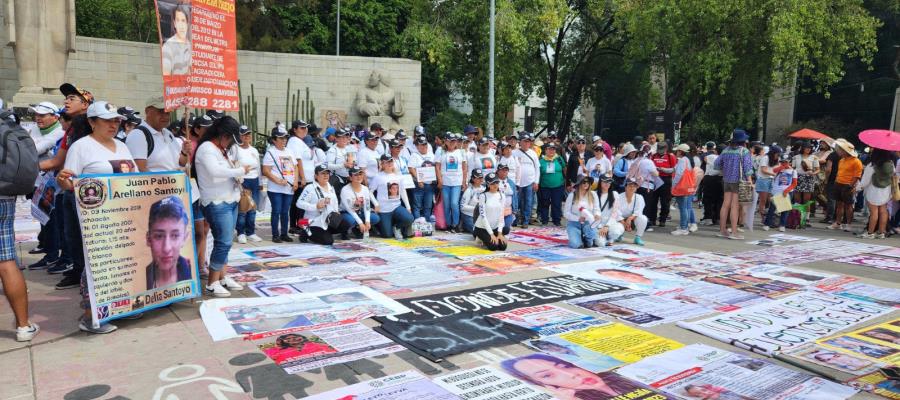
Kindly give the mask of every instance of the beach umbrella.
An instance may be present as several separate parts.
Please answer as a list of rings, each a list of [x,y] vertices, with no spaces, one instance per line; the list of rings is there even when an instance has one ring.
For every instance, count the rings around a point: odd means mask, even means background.
[[[799,139],[820,140],[824,140],[830,142],[834,140],[830,137],[817,131],[810,129],[805,128],[787,135],[790,137]]]
[[[871,147],[891,151],[900,151],[900,133],[888,130],[866,130],[861,132],[858,136],[861,141]]]

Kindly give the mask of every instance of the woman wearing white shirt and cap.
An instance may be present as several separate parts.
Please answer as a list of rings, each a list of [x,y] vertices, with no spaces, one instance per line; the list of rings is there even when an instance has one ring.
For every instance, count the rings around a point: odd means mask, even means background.
[[[625,231],[624,226],[618,222],[618,212],[616,206],[616,201],[619,195],[612,189],[613,183],[613,178],[607,175],[601,175],[596,193],[599,202],[600,216],[599,220],[596,220],[594,226],[597,230],[597,236],[595,242],[596,246],[607,246],[619,239]]]
[[[414,219],[411,213],[411,208],[407,193],[404,189],[403,178],[397,171],[393,158],[384,154],[380,159],[381,170],[374,180],[371,186],[376,192],[378,203],[381,209],[379,213],[380,221],[380,230],[383,237],[389,238],[392,234],[396,237],[409,238],[407,231]],[[396,229],[400,233],[393,233]]]
[[[272,239],[273,243],[294,242],[289,235],[289,229],[291,225],[290,213],[292,196],[298,188],[300,180],[299,176],[302,171],[298,171],[298,167],[302,168],[302,162],[298,163],[292,152],[286,147],[288,140],[286,131],[280,130],[274,130],[272,139],[274,144],[267,149],[262,161],[262,173],[269,181],[267,192],[271,207],[271,217]]]
[[[315,180],[306,186],[297,201],[296,206],[305,211],[305,217],[309,222],[309,228],[308,240],[322,245],[332,245],[334,241],[333,235],[338,233],[342,234],[342,239],[347,239],[347,233],[351,226],[340,215],[340,207],[336,191],[329,182],[332,174],[327,165],[315,166]],[[301,230],[300,240],[305,243],[307,238]]]
[[[478,194],[484,192],[485,188],[483,185],[484,181],[484,175],[480,169],[476,169],[471,171],[468,188],[464,192],[460,201],[460,223],[462,232],[470,233],[474,233],[475,209],[478,199]]]
[[[616,206],[617,222],[623,225],[626,232],[633,232],[635,235],[634,244],[643,246],[644,244],[642,237],[647,227],[648,219],[643,213],[645,205],[645,200],[637,191],[639,185],[637,180],[633,178],[626,178],[625,187],[625,192],[620,194],[615,202]]]
[[[477,202],[479,210],[477,218],[474,225],[474,236],[479,239],[488,250],[494,251],[499,250],[504,251],[507,247],[507,240],[503,233],[504,225],[504,217],[503,213],[505,206],[504,195],[499,191],[500,184],[500,180],[495,173],[489,173],[486,178],[487,183],[487,187],[483,193],[477,195]]]
[[[590,189],[594,179],[588,176],[582,175],[578,177],[574,183],[574,190],[568,195],[564,205],[563,212],[567,222],[567,230],[569,245],[570,248],[574,248],[591,247],[595,245],[596,237],[596,232],[593,226],[596,220],[601,218],[600,203],[595,192]]]
[[[239,145],[232,147],[234,154],[233,158],[242,166],[249,166],[250,170],[244,175],[242,185],[243,189],[249,190],[254,203],[258,205],[260,200],[260,159],[258,151],[252,144],[252,133],[247,126],[242,125],[240,128],[240,135],[241,141]],[[236,229],[238,234],[238,243],[245,244],[248,239],[254,242],[261,242],[262,238],[255,234],[255,228],[256,208],[242,213],[239,211],[236,225]]]

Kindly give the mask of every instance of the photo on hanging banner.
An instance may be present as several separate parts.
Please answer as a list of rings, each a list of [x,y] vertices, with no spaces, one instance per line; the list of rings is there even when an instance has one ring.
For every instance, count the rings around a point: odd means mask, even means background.
[[[75,198],[85,253],[87,286],[95,325],[108,321],[200,296],[199,277],[191,211],[190,186],[183,172],[159,172],[132,174],[86,175],[75,180]]]
[[[55,179],[55,175],[48,173],[39,176],[31,201],[31,214],[40,224],[45,225],[49,222],[51,212],[53,211],[55,204],[55,197],[57,193],[61,193]]]

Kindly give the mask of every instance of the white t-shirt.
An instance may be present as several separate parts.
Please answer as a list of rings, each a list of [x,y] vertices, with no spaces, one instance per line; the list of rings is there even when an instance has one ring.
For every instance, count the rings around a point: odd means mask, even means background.
[[[518,175],[520,167],[519,162],[511,153],[511,157],[500,157],[497,165],[502,164],[506,165],[509,169],[509,173],[508,178],[512,180],[514,184],[518,185]]]
[[[321,151],[320,149],[312,150],[301,138],[293,136],[288,139],[288,142],[286,148],[296,160],[300,161],[302,165],[305,180],[310,183],[314,176],[314,169],[317,164],[321,163],[321,160],[317,158],[316,150]]]
[[[469,157],[468,161],[469,177],[471,176],[471,172],[477,169],[481,169],[483,176],[496,171],[497,161],[495,157],[489,153],[485,154],[475,153]]]
[[[236,145],[231,148],[231,158],[237,160],[241,166],[250,166],[251,168],[244,176],[245,179],[251,179],[258,178],[260,174],[260,160],[258,150],[252,146],[245,148],[239,145]]]
[[[644,157],[639,160],[639,164],[634,168],[637,168],[637,174],[640,180],[640,186],[652,190],[656,188],[655,180],[653,174],[656,170],[656,166],[652,160],[648,157]]]
[[[612,165],[609,159],[604,156],[600,158],[593,157],[588,160],[586,164],[586,168],[589,173],[589,176],[593,178],[596,183],[601,176],[610,174],[612,169]],[[581,174],[579,170],[579,177]]]
[[[705,157],[706,163],[706,168],[705,175],[710,176],[721,176],[721,171],[715,167],[715,162],[719,156],[716,154],[709,154]]]
[[[134,159],[142,160],[146,160],[148,171],[154,172],[161,171],[171,171],[180,169],[179,158],[183,141],[172,134],[169,130],[165,128],[161,131],[156,130],[143,121],[139,126],[148,129],[154,142],[154,149],[148,158],[148,145],[145,133],[138,128],[133,129],[126,138],[126,144]]]
[[[349,145],[342,148],[335,146],[331,147],[326,153],[326,157],[329,169],[335,174],[344,178],[349,177],[349,173],[344,164],[349,159],[354,161],[355,164],[356,155]]]
[[[634,193],[631,203],[627,202],[627,193],[623,192],[618,194],[615,204],[616,209],[615,211],[619,219],[623,220],[633,215],[639,216],[643,214],[643,210],[645,206],[645,201],[641,194]]]
[[[768,155],[764,155],[758,157],[755,161],[757,169],[756,170],[756,175],[757,179],[771,179],[773,175],[770,175],[763,173],[763,168],[769,168],[768,161]]]
[[[125,144],[113,139],[117,149],[113,152],[90,136],[86,136],[72,144],[67,151],[64,168],[72,171],[78,176],[92,174],[130,173],[139,172],[128,148]]]
[[[397,207],[404,206],[408,208],[409,202],[406,191],[403,188],[403,179],[401,175],[396,173],[389,174],[379,173],[374,180],[372,186],[377,194],[377,200],[380,205],[380,213],[392,213]]]
[[[377,151],[377,146],[375,151],[367,147],[361,148],[357,154],[357,161],[358,167],[364,170],[367,178],[371,180],[378,174],[379,164],[379,159],[380,155]]]
[[[504,217],[503,213],[505,206],[504,195],[499,192],[494,193],[488,192],[483,192],[483,195],[479,195],[477,201],[481,206],[479,209],[480,215],[476,216],[475,226],[490,231],[497,230],[502,231],[504,224]]]
[[[788,170],[783,170],[778,173],[775,177],[773,181],[772,192],[770,193],[777,194],[783,194],[784,190],[788,188],[792,183],[793,179],[797,179],[798,175],[797,171],[793,169]]]
[[[276,177],[282,177],[289,183],[286,185],[282,185],[270,180],[268,184],[268,191],[274,193],[291,194],[295,193],[291,185],[294,181],[294,176],[296,172],[296,160],[292,154],[286,149],[280,150],[273,146],[266,153],[263,157],[262,165],[271,167],[270,173]]]
[[[441,170],[442,184],[445,186],[461,186],[463,182],[463,170],[464,166],[463,163],[466,159],[465,154],[461,149],[455,149],[457,150],[443,152],[439,161]]]
[[[417,151],[411,155],[408,161],[408,167],[414,168],[418,171],[419,168],[424,168],[433,167],[435,163],[434,160],[434,155],[431,153],[422,154]],[[421,183],[432,183],[436,181],[433,179],[424,181]]]
[[[353,190],[352,184],[347,184],[342,188],[340,196],[341,210],[345,211],[353,217],[358,224],[365,222],[370,223],[370,216],[375,207],[379,205],[376,199],[365,185],[360,185],[359,193]],[[359,215],[361,211],[366,220],[364,222]]]
[[[538,156],[533,149],[527,149],[523,152],[520,148],[513,151],[513,156],[519,161],[519,169],[517,185],[521,187],[528,186],[539,182],[540,173]]]

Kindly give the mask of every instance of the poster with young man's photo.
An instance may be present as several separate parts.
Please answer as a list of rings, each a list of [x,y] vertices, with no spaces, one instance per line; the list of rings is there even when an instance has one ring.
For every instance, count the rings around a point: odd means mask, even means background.
[[[128,174],[90,175],[79,178],[75,183],[76,203],[83,239],[90,304],[95,325],[111,320],[200,296],[199,277],[191,211],[190,188],[185,174],[180,172],[156,172]]]

